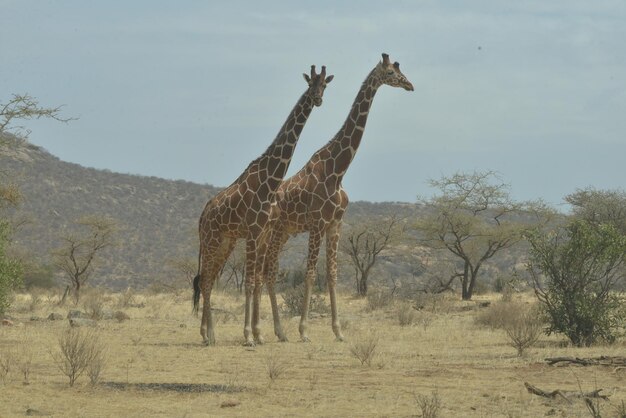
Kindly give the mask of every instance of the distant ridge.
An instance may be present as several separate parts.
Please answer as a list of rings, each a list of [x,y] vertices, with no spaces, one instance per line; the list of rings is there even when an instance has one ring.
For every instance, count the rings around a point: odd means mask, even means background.
[[[155,282],[180,284],[180,278],[172,278],[172,272],[166,265],[167,260],[177,257],[197,257],[197,221],[208,199],[221,190],[211,185],[201,185],[181,180],[174,181],[153,177],[115,173],[107,170],[100,170],[62,161],[42,148],[5,134],[2,139],[12,144],[8,149],[3,147],[0,156],[0,168],[20,187],[24,199],[13,215],[27,218],[30,222],[20,229],[15,237],[16,244],[37,261],[46,263],[51,250],[59,246],[59,234],[79,218],[86,215],[101,214],[114,218],[119,224],[119,246],[108,251],[105,263],[96,273],[90,283],[116,289],[131,287],[143,288]],[[351,219],[388,214],[399,210],[407,213],[415,210],[414,205],[405,203],[352,202],[345,222],[350,223]],[[292,264],[300,263],[304,258],[306,236],[301,235],[291,243],[288,256]]]

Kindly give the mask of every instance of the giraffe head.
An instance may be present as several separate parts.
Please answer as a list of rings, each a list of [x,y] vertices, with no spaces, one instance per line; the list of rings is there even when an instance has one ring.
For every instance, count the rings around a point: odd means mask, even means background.
[[[309,87],[306,94],[310,96],[315,106],[321,106],[323,99],[323,94],[327,84],[331,82],[334,77],[333,75],[326,77],[326,67],[322,65],[322,70],[320,74],[316,74],[315,65],[311,65],[311,72],[310,76],[305,73],[303,75],[306,82],[308,83]]]
[[[408,91],[413,91],[414,89],[412,84],[400,70],[400,64],[397,62],[391,63],[388,54],[382,53],[383,60],[377,66],[378,75],[382,83],[395,87],[401,87]]]

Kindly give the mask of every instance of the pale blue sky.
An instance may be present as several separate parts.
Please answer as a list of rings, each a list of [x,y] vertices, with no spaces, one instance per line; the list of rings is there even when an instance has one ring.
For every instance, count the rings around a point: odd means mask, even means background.
[[[520,200],[541,198],[555,204],[578,187],[625,188],[626,177],[626,3],[622,1],[424,1],[298,2],[294,1],[230,2],[182,1],[68,1],[0,0],[0,103],[14,93],[28,92],[47,105],[65,104],[64,115],[80,117],[69,125],[46,122],[29,123],[33,143],[70,162],[121,172],[188,180],[226,187],[251,161],[266,149],[306,86],[301,75],[311,64],[326,65],[335,78],[326,90],[324,105],[315,109],[302,135],[288,174],[296,172],[314,151],[334,135],[343,122],[361,83],[383,52],[388,52],[415,86],[414,93],[383,86],[375,98],[362,145],[343,183],[353,200],[384,200],[415,201],[415,195],[430,195],[427,179],[469,170],[497,170],[510,185],[513,196]]]

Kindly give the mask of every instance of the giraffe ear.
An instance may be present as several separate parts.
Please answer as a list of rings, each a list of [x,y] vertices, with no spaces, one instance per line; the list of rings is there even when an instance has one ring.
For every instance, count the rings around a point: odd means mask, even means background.
[[[309,83],[310,83],[311,80],[309,76],[305,73],[303,73],[303,76],[306,82]]]
[[[335,75],[332,75],[328,76],[325,80],[326,84],[330,83],[333,80],[334,76]]]

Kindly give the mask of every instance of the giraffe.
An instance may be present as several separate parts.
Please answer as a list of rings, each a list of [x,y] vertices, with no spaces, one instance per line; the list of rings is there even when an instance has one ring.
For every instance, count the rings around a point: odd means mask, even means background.
[[[356,97],[346,120],[335,136],[314,154],[301,170],[291,177],[282,182],[277,191],[275,203],[272,208],[272,230],[270,235],[264,270],[264,278],[270,298],[274,322],[274,332],[280,341],[288,341],[281,327],[274,288],[278,267],[278,256],[289,236],[304,232],[309,232],[307,264],[306,268],[305,291],[299,330],[302,341],[310,341],[307,332],[307,324],[310,298],[321,241],[326,236],[327,283],[331,304],[332,328],[337,340],[344,341],[338,319],[335,288],[337,277],[337,251],[342,219],[348,204],[348,197],[342,186],[342,180],[361,142],[370,108],[377,89],[384,84],[394,87],[400,87],[413,92],[413,86],[402,73],[397,62],[391,63],[387,54],[383,53],[382,59],[369,74],[364,81]]]
[[[308,85],[307,89],[298,101],[272,143],[260,157],[251,162],[244,172],[232,184],[208,201],[199,220],[199,235],[200,241],[198,274],[194,280],[193,310],[197,311],[201,292],[204,299],[200,331],[205,345],[214,345],[215,341],[211,312],[210,298],[213,285],[238,238],[246,239],[245,300],[245,315],[244,334],[246,346],[264,342],[259,329],[259,306],[262,277],[260,272],[264,262],[268,233],[267,225],[270,218],[271,205],[275,197],[275,193],[287,170],[301,132],[314,106],[320,106],[326,85],[333,79],[332,75],[326,77],[326,69],[324,65],[320,74],[316,73],[315,66],[311,66],[311,75],[303,74]]]

